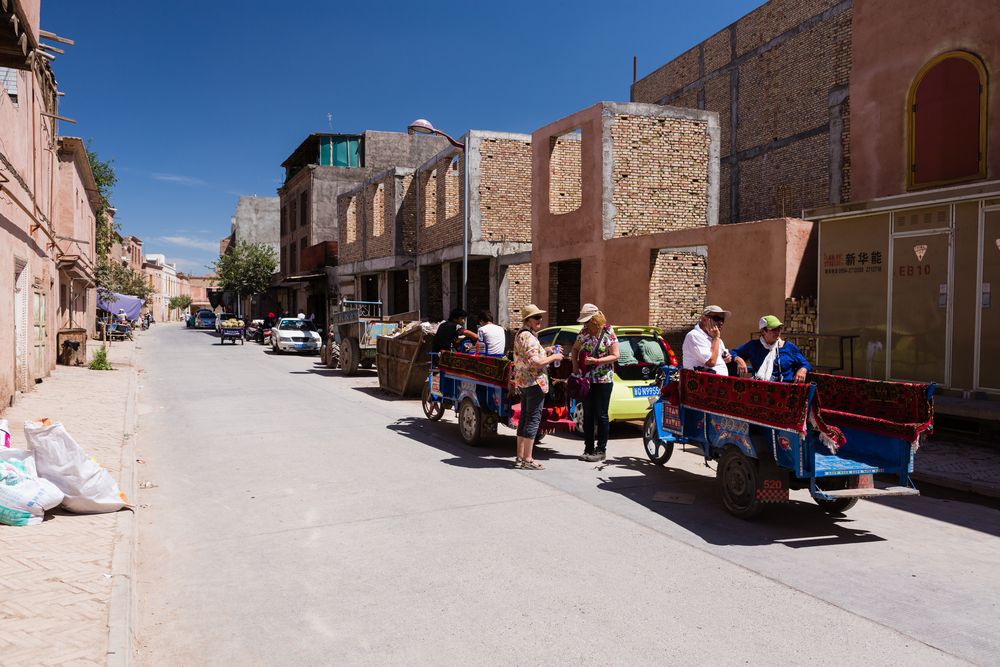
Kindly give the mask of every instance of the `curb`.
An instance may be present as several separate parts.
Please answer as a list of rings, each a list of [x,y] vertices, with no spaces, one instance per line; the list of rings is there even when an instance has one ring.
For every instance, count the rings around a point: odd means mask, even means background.
[[[936,474],[932,472],[915,472],[911,474],[911,478],[918,482],[925,482],[937,486],[989,498],[1000,498],[1000,487],[993,485],[981,484],[971,481],[965,481],[959,480],[951,476]]]
[[[133,664],[135,647],[133,625],[135,614],[134,578],[136,550],[137,527],[134,510],[117,512],[116,532],[111,565],[112,588],[109,608],[106,665],[129,667]],[[136,353],[134,347],[130,360],[130,377],[124,417],[124,431],[121,456],[119,486],[132,503],[137,497],[137,489],[135,465],[135,441],[137,422],[138,369],[135,365]]]

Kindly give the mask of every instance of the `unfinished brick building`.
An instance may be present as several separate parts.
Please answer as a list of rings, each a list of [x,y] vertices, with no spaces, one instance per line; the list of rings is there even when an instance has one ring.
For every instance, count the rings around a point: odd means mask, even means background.
[[[730,327],[737,339],[753,330],[758,317],[765,312],[782,312],[787,297],[815,291],[815,264],[806,259],[812,223],[783,219],[718,227],[719,136],[717,113],[646,104],[602,102],[533,132],[532,227],[533,292],[535,303],[548,310],[550,324],[574,323],[582,302],[594,302],[617,324],[651,324],[662,327],[673,344],[688,330],[708,301],[721,303],[735,312]]]
[[[849,82],[852,53],[852,0],[772,0],[634,83],[631,92],[631,100],[714,111],[720,115],[720,224],[799,215],[803,209],[846,201],[851,197]]]
[[[340,251],[339,288],[342,294],[352,294],[364,300],[382,300],[393,314],[417,309],[423,319],[440,320],[461,303],[466,157],[461,148],[447,147],[414,170],[395,169],[380,174],[340,196]],[[517,313],[530,296],[530,248],[531,149],[529,135],[473,130],[468,134],[469,246],[468,310],[491,309],[500,325],[519,324]]]

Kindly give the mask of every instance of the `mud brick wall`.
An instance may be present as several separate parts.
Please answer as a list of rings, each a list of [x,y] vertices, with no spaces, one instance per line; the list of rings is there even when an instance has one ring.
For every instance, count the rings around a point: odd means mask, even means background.
[[[632,100],[718,111],[721,124],[720,223],[740,222],[799,214],[800,210],[849,200],[850,196],[849,107],[848,88],[851,59],[852,0],[772,0],[633,84]]]
[[[408,255],[416,252],[417,200],[417,182],[415,176],[411,174],[402,177],[396,181],[397,186],[401,191],[401,205],[398,213],[402,234],[402,253]]]
[[[707,258],[703,252],[697,252],[691,249],[662,249],[653,253],[649,291],[649,324],[663,329],[665,338],[679,356],[684,337],[697,321],[707,302]]]
[[[457,169],[453,167],[452,156],[442,158],[431,168],[419,173],[421,205],[418,215],[419,232],[416,251],[423,253],[462,243],[463,235],[463,206],[464,194],[463,189],[464,155],[458,153]]]
[[[354,262],[363,259],[363,248],[361,220],[359,213],[359,205],[360,193],[341,195],[338,199],[338,217],[340,241],[338,251],[339,256],[338,261],[342,263]]]
[[[791,297],[785,300],[785,309],[783,323],[785,332],[794,333],[817,333],[817,300],[813,297],[805,297],[799,298]],[[790,337],[810,362],[816,363],[816,339]]]
[[[530,263],[509,265],[506,270],[507,286],[508,320],[510,329],[519,329],[522,322],[521,313],[521,308],[532,301],[531,282],[532,268]]]
[[[705,226],[708,201],[709,136],[706,122],[676,118],[663,118],[620,114],[615,116],[611,124],[614,158],[612,175],[614,186],[613,202],[616,210],[614,237],[633,236]]]
[[[549,185],[550,195],[550,212],[556,214],[565,214],[576,210],[582,205],[582,142],[578,136],[569,138],[564,137],[551,140],[550,177]]]
[[[483,138],[480,143],[480,170],[479,187],[482,240],[496,242],[531,242],[531,146],[529,141]]]

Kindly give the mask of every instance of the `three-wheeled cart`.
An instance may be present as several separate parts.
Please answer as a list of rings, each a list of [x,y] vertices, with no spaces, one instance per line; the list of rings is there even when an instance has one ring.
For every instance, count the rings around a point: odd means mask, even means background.
[[[787,502],[789,489],[807,488],[819,507],[830,513],[842,513],[854,506],[859,498],[919,495],[910,478],[915,451],[933,427],[932,384],[888,382],[812,373],[805,384],[777,383],[684,370],[665,383],[644,424],[643,439],[648,458],[661,466],[670,459],[675,443],[688,443],[700,448],[706,460],[717,460],[717,478],[726,510],[744,519],[757,515],[767,503]],[[899,483],[886,488],[875,488],[873,475],[893,475]]]
[[[503,424],[516,429],[520,419],[520,397],[509,385],[510,362],[507,358],[452,352],[431,353],[431,366],[427,381],[422,391],[422,406],[427,419],[440,420],[447,408],[453,409],[457,415],[460,436],[466,444],[475,445],[488,435],[496,433],[498,424]],[[575,424],[564,408],[551,406],[547,400],[538,436],[557,430],[572,430]]]
[[[220,336],[221,340],[220,344],[225,344],[226,340],[231,340],[234,346],[238,340],[241,345],[244,344],[244,331],[242,327],[232,327],[224,325],[220,327]]]
[[[339,312],[330,312],[329,325],[327,360],[330,366],[334,360],[339,360],[339,366],[346,375],[355,375],[359,367],[369,369],[374,366],[377,355],[377,339],[381,336],[392,334],[400,328],[400,323],[417,318],[417,313],[413,312],[402,313],[386,318],[382,316],[382,302],[376,301],[343,300],[339,305]]]

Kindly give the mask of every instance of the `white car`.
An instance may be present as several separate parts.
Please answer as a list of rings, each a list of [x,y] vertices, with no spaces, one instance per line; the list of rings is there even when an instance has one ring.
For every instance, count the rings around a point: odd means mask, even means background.
[[[271,330],[270,340],[272,348],[275,353],[288,352],[306,352],[312,354],[318,354],[321,346],[321,338],[313,322],[296,318],[282,318]]]

